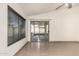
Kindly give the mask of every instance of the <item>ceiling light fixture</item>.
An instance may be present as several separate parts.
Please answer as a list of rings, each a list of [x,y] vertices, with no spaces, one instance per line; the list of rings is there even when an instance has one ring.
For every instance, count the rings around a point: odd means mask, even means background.
[[[68,3],[64,3],[66,4],[64,5],[68,7],[70,5]]]

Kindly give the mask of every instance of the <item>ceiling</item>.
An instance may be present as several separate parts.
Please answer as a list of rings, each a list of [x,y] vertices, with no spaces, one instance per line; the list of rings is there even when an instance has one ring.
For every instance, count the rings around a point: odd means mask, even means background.
[[[49,12],[54,10],[59,6],[63,4],[64,3],[19,3],[19,5],[23,10],[26,14],[28,16],[37,15],[43,13]],[[77,5],[79,6],[79,4],[76,3],[72,5],[78,6]],[[65,7],[66,7],[66,6],[65,5]]]
[[[55,9],[57,6],[61,5],[61,3],[23,3],[19,4],[21,6],[19,7],[23,7],[22,8],[26,14],[28,16],[35,15],[43,13],[49,12]]]

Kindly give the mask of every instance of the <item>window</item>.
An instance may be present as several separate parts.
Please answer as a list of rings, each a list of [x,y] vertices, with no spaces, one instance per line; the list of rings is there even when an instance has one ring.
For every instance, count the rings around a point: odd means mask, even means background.
[[[17,13],[10,7],[8,5],[8,45],[10,45],[24,38],[25,38],[25,19]]]

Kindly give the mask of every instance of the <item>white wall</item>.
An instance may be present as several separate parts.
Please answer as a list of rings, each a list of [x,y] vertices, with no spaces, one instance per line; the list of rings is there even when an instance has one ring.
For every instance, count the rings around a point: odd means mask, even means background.
[[[7,9],[7,5],[11,6],[14,10],[15,10],[22,16],[26,19],[25,17],[26,17],[23,11],[18,5],[19,4],[2,4],[4,3],[0,4],[0,55],[14,55],[20,48],[26,44],[28,40],[27,37],[27,31],[26,34],[26,38],[23,39],[9,46],[7,46],[8,38],[7,39],[8,29],[8,22],[7,24],[8,20],[8,19],[7,15],[8,17]],[[27,30],[27,21],[26,23],[26,32]]]
[[[43,14],[33,16],[27,17],[30,19],[50,19],[50,41],[79,41],[79,7],[74,7],[70,9],[68,9],[58,10]]]
[[[2,55],[7,54],[7,50],[6,52],[7,46],[6,47],[7,44],[7,38],[6,40],[7,36],[7,9],[6,4],[0,4],[0,55]]]
[[[28,18],[27,22],[28,20],[28,40],[30,43],[30,20]]]

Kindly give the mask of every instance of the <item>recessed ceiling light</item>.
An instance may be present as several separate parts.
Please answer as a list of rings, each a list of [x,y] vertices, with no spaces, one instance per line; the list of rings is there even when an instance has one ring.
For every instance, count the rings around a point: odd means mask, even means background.
[[[65,6],[68,6],[68,3],[65,3]]]

